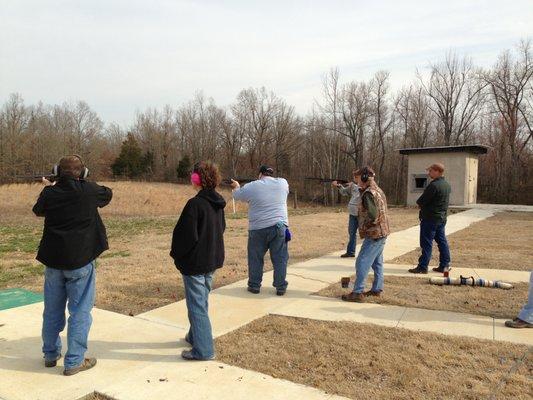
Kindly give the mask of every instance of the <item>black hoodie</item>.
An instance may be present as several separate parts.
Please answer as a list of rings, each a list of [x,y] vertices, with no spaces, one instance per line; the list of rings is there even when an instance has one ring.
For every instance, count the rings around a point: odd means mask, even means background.
[[[197,275],[211,272],[223,266],[224,260],[224,246],[223,235],[226,226],[224,214],[224,209],[226,202],[222,196],[213,189],[203,189],[193,198],[188,201],[174,229],[173,233],[170,256],[172,257],[177,268],[183,275]]]

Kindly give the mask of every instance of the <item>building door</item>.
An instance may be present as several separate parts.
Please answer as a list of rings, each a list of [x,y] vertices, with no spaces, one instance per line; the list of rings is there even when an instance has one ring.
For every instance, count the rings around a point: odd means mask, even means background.
[[[478,165],[478,161],[477,157],[470,156],[467,163],[468,169],[468,181],[467,188],[468,194],[466,195],[468,204],[475,204],[477,201],[477,187]]]

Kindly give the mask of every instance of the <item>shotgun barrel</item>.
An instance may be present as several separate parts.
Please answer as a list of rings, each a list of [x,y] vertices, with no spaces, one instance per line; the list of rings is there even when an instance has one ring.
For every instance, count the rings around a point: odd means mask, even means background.
[[[317,181],[320,183],[330,183],[334,181],[336,181],[341,184],[344,185],[350,182],[348,181],[343,179],[325,178],[307,177],[304,179],[307,180]]]
[[[240,184],[244,184],[249,183],[256,180],[257,179],[245,178],[226,178],[221,181],[222,186],[223,185],[231,185],[231,181],[234,180],[240,183]]]
[[[36,174],[34,175],[21,175],[15,176],[15,179],[22,180],[27,180],[40,181],[43,177],[50,181],[55,181],[57,178],[57,176],[52,174]]]

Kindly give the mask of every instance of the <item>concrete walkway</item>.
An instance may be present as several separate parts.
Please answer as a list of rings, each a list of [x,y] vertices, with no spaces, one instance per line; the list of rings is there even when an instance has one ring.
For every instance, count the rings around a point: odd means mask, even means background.
[[[461,209],[470,209],[487,210],[499,212],[503,211],[518,212],[533,212],[533,206],[529,205],[521,205],[499,204],[483,204],[474,204],[463,206],[450,206],[450,208]]]
[[[155,398],[168,400],[186,397],[193,399],[227,398],[238,399],[286,399],[290,398],[327,399],[339,398],[312,388],[216,362],[184,362],[179,357],[181,350],[187,347],[182,339],[188,327],[187,311],[184,300],[132,317],[96,309],[93,313],[94,321],[90,339],[90,354],[98,357],[98,367],[79,375],[67,378],[60,375],[62,362],[55,368],[44,369],[40,351],[40,336],[42,303],[0,311],[0,399],[77,399],[96,390],[122,400]],[[354,260],[341,260],[338,253],[289,266],[289,279],[290,284],[288,293],[282,297],[275,296],[274,288],[264,287],[260,295],[252,295],[246,291],[246,280],[213,290],[210,299],[210,310],[214,336],[222,335],[265,315],[275,314],[329,320],[345,320],[418,330],[533,345],[533,332],[503,329],[503,321],[481,316],[372,304],[354,304],[310,295],[354,272]],[[386,245],[385,258],[389,260],[418,247],[418,226],[390,235]],[[493,215],[495,211],[475,209],[450,216],[447,227],[448,233],[452,233]],[[464,270],[464,275],[480,275],[488,278],[491,273],[503,280],[526,281],[525,273],[517,271],[472,270]],[[404,275],[407,266],[386,265],[386,274]],[[265,284],[272,282],[272,271],[264,275]]]
[[[180,358],[181,351],[189,347],[183,339],[186,330],[98,309],[93,310],[94,323],[90,335],[90,347],[88,355],[95,355],[98,360],[97,366],[89,371],[70,377],[64,377],[61,373],[63,364],[61,359],[56,368],[45,368],[42,357],[40,333],[42,321],[43,302],[0,312],[0,399],[11,400],[36,400],[40,399],[75,400],[94,391],[101,392],[120,400],[173,399],[305,399],[342,399],[309,387],[217,362],[186,362]],[[64,344],[67,339],[62,335]]]
[[[515,330],[504,327],[505,320],[483,316],[452,312],[367,303],[347,303],[341,302],[337,299],[313,296],[314,301],[302,300],[288,304],[276,310],[274,314],[287,316],[329,321],[347,321],[363,323],[369,323],[383,326],[401,328],[417,331],[421,331],[491,340],[504,341],[520,344],[533,345],[533,332],[529,330]]]

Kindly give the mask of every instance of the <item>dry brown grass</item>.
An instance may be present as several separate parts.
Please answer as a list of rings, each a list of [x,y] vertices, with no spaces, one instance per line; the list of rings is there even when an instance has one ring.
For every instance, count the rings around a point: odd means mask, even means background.
[[[103,216],[166,216],[179,214],[187,200],[195,195],[194,189],[189,185],[181,185],[169,183],[145,182],[119,181],[115,182],[98,182],[101,184],[110,187],[114,194],[112,202],[100,211]],[[0,186],[0,221],[16,218],[26,219],[33,217],[31,210],[43,187],[39,182],[32,184],[13,184]],[[236,203],[237,212],[246,212],[247,208],[245,203]],[[231,197],[231,191],[224,187],[221,192],[228,201]],[[230,203],[227,210],[231,210]]]
[[[448,236],[451,252],[453,267],[498,269],[533,271],[533,213],[521,212],[501,212],[490,218],[473,224],[468,228]],[[415,250],[394,259],[390,263],[417,265],[420,250]],[[438,265],[438,248],[434,246],[431,265]]]
[[[531,399],[533,395],[531,380],[533,369],[533,355],[527,346],[498,342],[412,331],[347,322],[327,322],[278,316],[267,316],[217,339],[217,358],[221,361],[247,369],[255,370],[275,377],[318,388],[330,393],[357,399],[485,399],[495,393],[495,399]]]
[[[93,392],[93,393],[87,395],[77,400],[115,400],[114,398],[98,392]]]
[[[527,299],[528,293],[528,283],[515,283],[513,289],[507,290],[493,288],[460,286],[441,286],[429,284],[429,279],[422,278],[386,276],[384,290],[379,298],[375,297],[366,297],[367,302],[437,310],[441,310],[483,315],[498,318],[514,319]],[[341,288],[340,282],[330,286],[318,292],[320,296],[339,298],[349,290]],[[372,275],[367,281],[368,290],[370,290]]]
[[[180,274],[176,270],[169,256],[171,232],[181,210],[188,198],[195,194],[189,187],[169,184],[113,182],[109,184],[115,192],[114,198],[109,207],[104,208],[102,214],[109,233],[110,250],[98,259],[97,290],[96,307],[133,315],[173,302],[183,298],[183,287]],[[2,221],[11,236],[12,250],[2,254],[0,262],[0,288],[18,286],[37,291],[42,291],[42,267],[34,259],[36,247],[40,236],[42,220],[30,215],[33,198],[21,207],[15,202],[9,203],[14,209],[9,218]],[[290,263],[317,257],[327,253],[345,248],[347,237],[347,215],[343,207],[340,211],[318,207],[290,211],[290,220],[293,237],[290,246]],[[219,287],[247,277],[247,219],[241,214],[233,215],[229,212],[225,237],[226,265],[215,274],[215,287]],[[391,225],[394,230],[404,229],[417,223],[417,211],[413,209],[391,208]],[[0,186],[0,198],[9,198],[6,193],[22,192],[26,198],[33,189],[35,198],[41,187],[37,185]],[[16,250],[16,243],[29,243],[25,251]],[[157,205],[144,203],[146,198],[157,198]],[[0,213],[9,209],[5,204],[0,203]],[[266,260],[265,268],[271,269],[270,261]],[[144,198],[149,190],[153,195]],[[173,216],[163,216],[170,212]],[[18,230],[24,231],[18,236]]]

